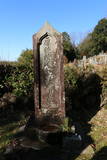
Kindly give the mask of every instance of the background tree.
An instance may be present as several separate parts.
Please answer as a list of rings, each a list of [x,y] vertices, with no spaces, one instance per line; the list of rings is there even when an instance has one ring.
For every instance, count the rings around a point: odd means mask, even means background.
[[[107,50],[107,20],[106,18],[102,18],[104,19],[101,19],[95,27],[92,33],[89,33],[86,37],[78,46],[79,54],[81,58],[84,54],[85,55],[88,57],[92,56],[97,55],[102,51],[106,52]]]
[[[68,60],[69,61],[67,62],[72,61],[76,58],[76,49],[75,45],[71,42],[71,38],[67,32],[64,32],[62,33],[63,37],[63,42],[64,52],[64,56],[66,56]]]
[[[90,32],[78,46],[78,50],[79,52],[78,56],[80,59],[84,56],[91,57],[89,56],[93,56],[93,55],[91,51],[93,47],[92,35]]]
[[[94,30],[92,34],[92,39],[94,46],[93,50],[92,50],[94,54],[98,54],[103,50],[105,53],[107,50],[107,19],[105,18],[104,18],[100,20],[94,29]]]
[[[18,59],[17,63],[15,64],[13,70],[12,68],[12,72],[8,78],[7,81],[8,82],[12,89],[12,93],[16,95],[18,97],[23,96],[21,97],[26,96],[30,96],[28,97],[32,96],[33,92],[34,75],[33,68],[33,53],[31,49],[26,49],[24,50],[23,50],[19,58]]]
[[[22,64],[20,65],[25,65],[31,67],[32,67],[33,63],[33,53],[32,49],[25,49],[27,50],[23,50],[19,58],[18,59],[18,63]]]

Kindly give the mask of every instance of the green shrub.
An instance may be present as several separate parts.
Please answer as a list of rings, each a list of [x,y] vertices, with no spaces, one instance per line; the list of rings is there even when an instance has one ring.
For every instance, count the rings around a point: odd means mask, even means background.
[[[12,73],[7,79],[9,84],[12,88],[12,94],[13,92],[16,96],[20,97],[18,96],[30,96],[28,95],[32,94],[33,90],[33,86],[34,78],[33,69],[27,66],[23,65],[17,65],[15,69],[15,71],[14,69]]]
[[[65,132],[71,132],[72,131],[71,126],[71,122],[72,120],[70,118],[66,117],[65,119],[64,117],[63,124],[60,126],[62,131]]]
[[[71,114],[72,102],[72,98],[73,96],[72,97],[73,91],[74,93],[77,88],[78,87],[77,84],[78,79],[79,75],[76,69],[77,68],[72,68],[69,66],[65,66],[64,69],[64,76],[65,90],[65,100],[66,110],[66,114],[68,117],[70,113]]]
[[[1,64],[0,62],[0,95],[1,97],[4,93],[12,91],[11,90],[11,88],[8,83],[8,79],[7,81],[8,77],[12,76],[11,75],[13,69],[14,71],[15,66],[14,68],[14,65],[9,64],[11,63],[5,62],[7,63],[2,62]]]
[[[77,70],[68,66],[65,66],[64,69],[64,77],[65,85],[65,89],[67,87],[68,89],[68,87],[72,88],[76,88],[77,86],[77,82],[79,74],[78,74]]]
[[[0,95],[1,97],[4,93],[9,92],[11,92],[15,94],[17,96],[30,96],[28,95],[32,94],[33,90],[34,74],[33,71],[33,67],[27,65],[27,66],[23,64],[24,65],[18,64],[20,63],[16,63],[14,64],[7,64],[9,65],[1,64],[0,67]]]
[[[32,49],[25,49],[27,50],[23,50],[19,58],[18,57],[18,62],[20,65],[24,65],[27,66],[32,67],[33,63],[33,53]]]

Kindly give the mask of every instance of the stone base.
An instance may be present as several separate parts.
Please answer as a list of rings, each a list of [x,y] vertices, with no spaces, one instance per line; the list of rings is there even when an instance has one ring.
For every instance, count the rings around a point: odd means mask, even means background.
[[[52,124],[48,126],[38,127],[32,127],[26,128],[25,132],[25,136],[30,139],[33,140],[35,140],[47,143],[51,145],[58,145],[62,143],[62,140],[60,128],[58,125]]]

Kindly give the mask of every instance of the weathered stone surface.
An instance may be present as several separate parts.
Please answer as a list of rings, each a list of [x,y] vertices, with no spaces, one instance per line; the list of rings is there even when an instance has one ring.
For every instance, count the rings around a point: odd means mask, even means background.
[[[81,154],[85,154],[88,155],[86,154],[94,155],[94,151],[91,145],[88,146],[83,150]]]
[[[37,118],[37,119],[45,117],[48,117],[49,121],[54,120],[56,119],[54,118],[63,118],[65,115],[65,106],[64,87],[64,82],[63,63],[63,54],[62,39],[62,35],[54,29],[47,23],[46,22],[42,29],[41,30],[33,36],[33,44],[34,60],[35,80],[34,86],[34,90],[35,96],[34,95],[35,105],[35,114]]]

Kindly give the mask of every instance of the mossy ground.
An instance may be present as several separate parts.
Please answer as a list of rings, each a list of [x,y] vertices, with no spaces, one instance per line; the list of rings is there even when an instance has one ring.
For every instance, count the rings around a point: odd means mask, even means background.
[[[0,153],[2,153],[7,146],[13,141],[15,141],[13,140],[17,137],[15,137],[18,131],[18,128],[25,124],[27,120],[28,116],[27,118],[24,113],[16,112],[17,113],[13,113],[6,116],[7,115],[0,117]]]
[[[107,160],[107,110],[103,108],[90,120],[89,124],[90,123],[92,127],[91,126],[91,130],[89,134],[93,140],[95,145],[95,152],[93,156],[91,155],[87,155],[81,154],[74,160]],[[70,159],[72,160],[72,158]]]
[[[69,160],[103,160],[107,160],[107,127],[107,118],[106,120],[107,113],[107,109],[106,111],[103,107],[90,121],[89,123],[92,125],[91,130],[89,134],[92,138],[94,142],[96,150],[95,149],[95,154],[93,156],[89,154],[81,154],[77,157],[74,159],[73,155],[72,154]],[[29,117],[25,117],[24,113],[20,114],[20,117],[18,112],[16,114],[9,116],[6,117],[1,119],[2,125],[0,127],[0,155],[2,155],[2,153],[5,147],[15,139],[15,134],[16,136],[19,127],[25,124],[28,118]],[[12,120],[13,117],[13,122]],[[7,125],[6,123],[7,120]]]
[[[81,154],[77,156],[75,156],[72,154],[69,160],[107,160],[107,111],[106,102],[102,109],[98,111],[94,117],[90,116],[93,118],[88,121],[87,124],[88,126],[88,122],[91,126],[91,130],[88,133],[88,135],[92,138],[95,145],[95,151],[94,155],[86,154]],[[19,127],[20,127],[27,123],[28,117],[25,112],[18,112],[20,111],[16,112],[2,116],[2,118],[0,115],[0,155],[2,155],[2,153],[7,146],[14,140],[17,134]],[[104,70],[106,71],[102,71],[101,69],[101,73],[99,73],[103,80],[102,81],[102,94],[103,92],[102,100],[106,98],[107,92],[107,86],[105,82],[106,80],[107,72],[106,74],[107,69]],[[75,79],[73,79],[74,81],[75,83]],[[72,80],[72,77],[71,78]],[[76,100],[77,102],[77,99]],[[87,129],[87,126],[86,127]],[[84,128],[85,130],[85,127]]]

